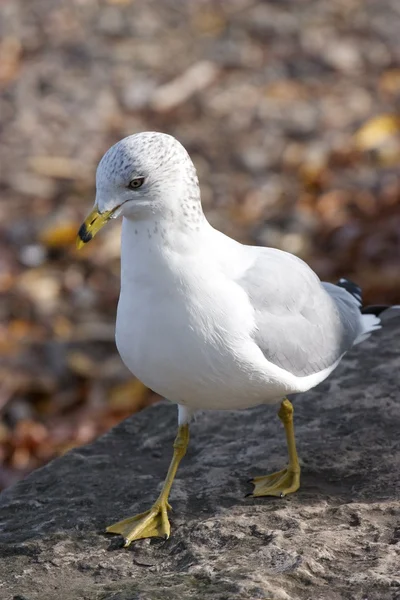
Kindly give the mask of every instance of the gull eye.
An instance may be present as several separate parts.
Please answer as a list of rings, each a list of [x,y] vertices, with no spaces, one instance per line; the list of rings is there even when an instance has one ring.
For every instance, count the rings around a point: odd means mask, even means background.
[[[145,178],[143,177],[137,177],[133,179],[132,179],[129,184],[128,187],[129,189],[133,189],[135,190],[141,187],[143,184],[145,180]]]

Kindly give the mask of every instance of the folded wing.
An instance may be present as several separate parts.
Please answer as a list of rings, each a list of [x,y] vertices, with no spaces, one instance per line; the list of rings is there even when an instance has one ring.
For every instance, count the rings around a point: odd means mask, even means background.
[[[345,290],[330,283],[321,283],[318,277],[303,261],[288,253],[268,248],[249,248],[249,252],[254,252],[254,260],[236,281],[245,290],[255,311],[256,328],[253,333],[253,337],[268,361],[300,377],[311,375],[329,367],[336,363],[345,352],[350,349],[363,329],[358,302]]]

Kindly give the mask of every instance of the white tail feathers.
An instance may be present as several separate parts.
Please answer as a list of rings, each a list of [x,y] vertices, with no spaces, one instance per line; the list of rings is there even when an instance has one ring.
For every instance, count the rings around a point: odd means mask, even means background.
[[[369,338],[372,332],[382,327],[381,318],[373,314],[361,314],[361,319],[363,330],[355,340],[354,345],[355,345]]]

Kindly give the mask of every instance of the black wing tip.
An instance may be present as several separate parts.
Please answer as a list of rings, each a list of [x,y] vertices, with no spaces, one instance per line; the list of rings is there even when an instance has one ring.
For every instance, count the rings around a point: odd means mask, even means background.
[[[78,232],[78,236],[81,240],[84,243],[88,243],[92,238],[93,237],[91,233],[88,231],[85,223],[83,223],[80,228]]]
[[[352,281],[348,279],[344,278],[341,278],[336,284],[337,286],[342,288],[344,289],[354,297],[357,301],[361,303],[362,301],[362,291],[360,287]]]
[[[390,306],[388,305],[371,305],[365,307],[361,310],[362,314],[372,314],[378,317],[381,313],[390,308]]]

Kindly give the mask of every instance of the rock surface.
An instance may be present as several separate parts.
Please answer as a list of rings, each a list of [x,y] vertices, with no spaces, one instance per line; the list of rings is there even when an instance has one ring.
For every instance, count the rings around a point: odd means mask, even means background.
[[[294,402],[298,448],[303,465],[302,486],[298,493],[285,499],[244,497],[251,489],[247,477],[281,468],[286,460],[284,434],[273,407],[260,407],[245,412],[201,413],[191,427],[192,436],[189,451],[180,468],[172,493],[172,534],[170,540],[141,540],[126,550],[119,548],[118,537],[103,535],[106,524],[144,509],[152,502],[166,472],[176,425],[176,408],[163,402],[125,421],[91,445],[76,449],[37,471],[0,496],[0,599],[5,600],[152,600],[164,599],[262,600],[396,600],[400,598],[400,471],[399,325],[394,321],[352,352],[328,381]]]

